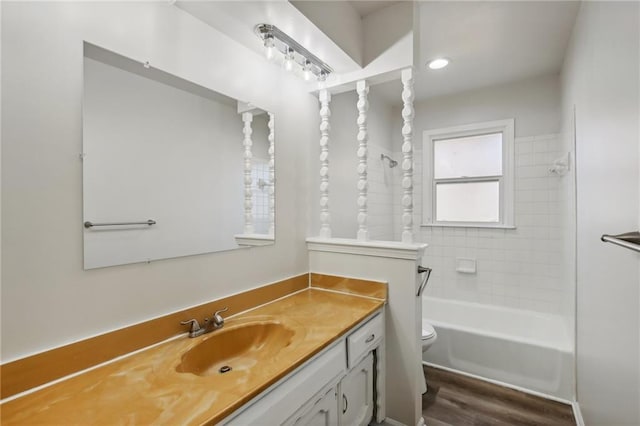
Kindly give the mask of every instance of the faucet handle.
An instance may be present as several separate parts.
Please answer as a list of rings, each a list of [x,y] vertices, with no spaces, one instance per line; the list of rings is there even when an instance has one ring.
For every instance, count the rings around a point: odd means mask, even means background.
[[[183,325],[187,325],[190,324],[190,333],[194,333],[200,330],[200,326],[197,320],[195,319],[191,319],[186,321],[181,321],[182,326]]]
[[[219,328],[220,327],[224,324],[224,319],[220,314],[220,313],[228,311],[228,307],[226,307],[222,309],[215,312],[211,318],[215,326]]]
[[[215,312],[214,315],[215,316],[219,315],[220,313],[228,311],[228,307],[226,307],[222,309]]]

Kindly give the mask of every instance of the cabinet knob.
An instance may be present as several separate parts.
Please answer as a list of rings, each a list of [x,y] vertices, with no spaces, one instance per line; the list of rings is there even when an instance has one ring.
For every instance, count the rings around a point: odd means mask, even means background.
[[[375,336],[375,334],[371,334],[365,341],[365,343],[369,343],[374,340]]]
[[[348,408],[348,401],[346,395],[343,394],[343,403],[344,407],[342,413],[345,414]]]

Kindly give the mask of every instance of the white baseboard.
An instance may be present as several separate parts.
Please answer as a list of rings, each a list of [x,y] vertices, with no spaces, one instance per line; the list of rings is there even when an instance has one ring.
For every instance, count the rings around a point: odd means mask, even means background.
[[[568,405],[573,405],[573,401],[568,400],[536,391],[514,385],[496,380],[487,378],[455,369],[442,366],[423,361],[421,364],[434,368],[446,371],[491,383],[500,386],[509,388],[546,399],[562,403]]]
[[[573,411],[575,421],[577,426],[585,426],[584,419],[583,419],[579,404],[577,401],[575,401],[571,403]]]

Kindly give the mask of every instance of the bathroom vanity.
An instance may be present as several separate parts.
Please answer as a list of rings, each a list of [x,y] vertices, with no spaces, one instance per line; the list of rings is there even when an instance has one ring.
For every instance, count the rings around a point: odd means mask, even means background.
[[[228,318],[223,328],[192,339],[185,334],[1,404],[3,424],[112,424],[124,421],[135,424],[226,424],[230,425],[265,424],[368,424],[374,414],[379,421],[384,417],[384,312],[385,300],[307,287],[288,296]]]
[[[237,426],[261,423],[272,425],[337,425],[367,425],[371,420],[375,409],[383,409],[381,400],[374,400],[374,389],[382,388],[379,381],[385,375],[380,350],[384,335],[384,312],[377,312],[374,317],[366,321],[347,336],[340,339],[273,387],[242,408],[223,424]],[[374,376],[378,379],[374,384]]]

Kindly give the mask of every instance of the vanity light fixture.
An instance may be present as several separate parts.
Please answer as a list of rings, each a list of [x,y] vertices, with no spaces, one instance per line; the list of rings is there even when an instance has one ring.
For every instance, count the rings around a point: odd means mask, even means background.
[[[274,41],[273,36],[269,35],[264,38],[265,57],[266,55],[267,60],[272,60],[274,56],[275,50],[275,45]]]
[[[441,69],[445,67],[449,64],[449,60],[445,58],[437,58],[432,60],[428,63],[428,67],[433,70],[436,70]]]
[[[288,47],[287,46],[286,51],[284,58],[284,66],[285,70],[290,71],[294,70],[293,69],[293,65],[295,58],[294,54],[294,50]]]
[[[311,68],[311,63],[309,60],[305,60],[305,62],[302,69],[303,71],[303,76],[306,81],[310,81],[312,73]]]
[[[334,71],[329,66],[275,26],[268,24],[260,24],[255,27],[255,33],[263,42],[266,56],[268,60],[275,60],[276,55],[275,52],[280,52],[283,66],[287,70],[302,75],[305,80],[310,81],[314,75],[318,81],[325,81],[327,76]]]

